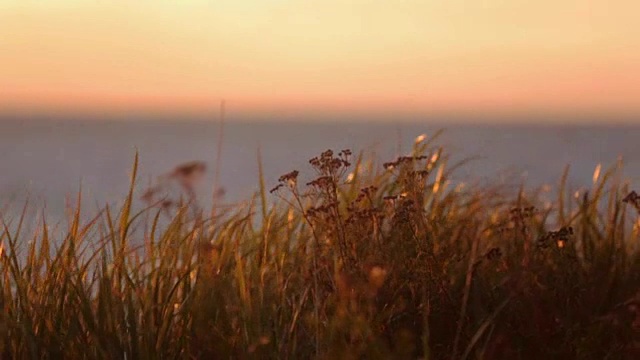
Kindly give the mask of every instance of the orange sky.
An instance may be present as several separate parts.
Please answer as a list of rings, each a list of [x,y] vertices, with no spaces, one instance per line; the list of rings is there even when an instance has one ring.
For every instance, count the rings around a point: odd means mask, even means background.
[[[640,14],[640,1],[632,0],[501,0],[424,0],[420,1],[386,0],[270,0],[156,1],[0,0],[0,112],[94,112],[103,114],[133,111],[209,113],[223,97],[237,113],[333,113],[369,113],[394,112],[406,114],[445,113],[549,113],[573,115],[605,114],[630,115],[640,114],[640,26],[636,17]]]

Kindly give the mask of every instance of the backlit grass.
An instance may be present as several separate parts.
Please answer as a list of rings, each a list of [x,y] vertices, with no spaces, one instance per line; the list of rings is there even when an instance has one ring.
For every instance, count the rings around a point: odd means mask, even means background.
[[[191,190],[180,201],[156,200],[147,192],[148,208],[138,214],[131,211],[143,190],[136,187],[137,156],[133,169],[131,189],[120,209],[106,208],[91,221],[85,222],[78,202],[65,236],[51,232],[44,217],[36,233],[21,232],[25,218],[2,219],[0,267],[0,350],[6,359],[167,359],[273,359],[546,359],[550,358],[617,359],[640,357],[640,257],[637,252],[639,199],[622,180],[620,164],[595,176],[592,189],[568,190],[565,173],[551,192],[451,184],[447,152],[421,137],[417,139],[411,154],[385,163],[348,151],[328,151],[311,160],[308,168],[285,174],[279,179],[257,179],[261,190],[245,204],[216,211],[215,219],[196,207]]]

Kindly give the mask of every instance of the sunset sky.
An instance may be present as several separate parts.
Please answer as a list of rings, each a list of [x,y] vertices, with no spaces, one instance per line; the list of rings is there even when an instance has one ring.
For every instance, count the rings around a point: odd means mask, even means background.
[[[543,113],[583,116],[597,114],[633,116],[640,114],[640,1],[634,0],[474,0],[430,0],[414,1],[392,0],[250,0],[160,1],[0,0],[0,113],[86,113],[169,112],[199,114],[215,111],[220,100],[225,99],[233,111],[249,114],[320,113],[486,114]]]

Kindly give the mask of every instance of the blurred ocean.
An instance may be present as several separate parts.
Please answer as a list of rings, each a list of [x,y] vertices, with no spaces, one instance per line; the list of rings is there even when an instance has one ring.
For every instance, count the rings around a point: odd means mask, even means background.
[[[260,146],[267,188],[276,185],[278,176],[291,170],[310,171],[307,160],[327,149],[374,150],[381,161],[393,160],[399,153],[406,154],[419,134],[434,135],[440,128],[445,130],[437,142],[457,160],[471,157],[475,159],[456,173],[453,181],[497,182],[517,185],[524,179],[529,186],[557,183],[566,164],[571,164],[570,181],[575,186],[590,186],[596,164],[613,165],[619,156],[624,158],[626,176],[635,184],[640,177],[640,126],[518,125],[466,125],[427,121],[408,124],[352,122],[297,123],[287,122],[227,122],[224,126],[220,183],[226,192],[224,200],[230,202],[248,199],[258,188],[258,172],[257,151]],[[54,223],[64,218],[67,197],[74,201],[78,190],[82,184],[84,213],[90,216],[107,203],[114,206],[121,204],[128,189],[129,179],[136,148],[140,157],[138,199],[148,183],[182,163],[194,160],[204,160],[210,167],[199,191],[204,205],[210,204],[219,127],[218,122],[162,121],[76,121],[46,120],[31,121],[2,119],[0,123],[0,209],[5,215],[15,215],[21,208],[28,195],[32,208],[39,209],[46,203],[46,213]]]

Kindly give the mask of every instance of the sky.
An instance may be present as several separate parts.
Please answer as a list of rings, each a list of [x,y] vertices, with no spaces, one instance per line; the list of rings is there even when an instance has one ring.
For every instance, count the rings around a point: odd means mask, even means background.
[[[483,114],[493,115],[532,114],[636,116],[640,113],[640,0],[474,0],[367,0],[248,0],[184,1],[0,0],[0,113],[164,113],[207,114],[215,111],[223,98],[233,112],[247,114]]]

